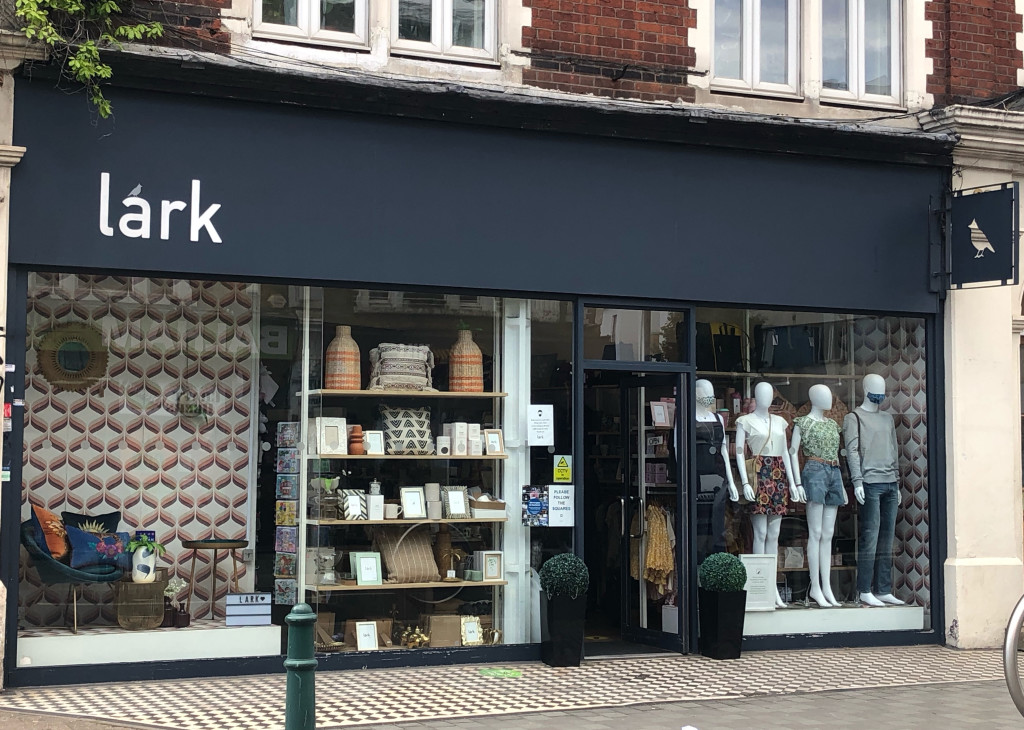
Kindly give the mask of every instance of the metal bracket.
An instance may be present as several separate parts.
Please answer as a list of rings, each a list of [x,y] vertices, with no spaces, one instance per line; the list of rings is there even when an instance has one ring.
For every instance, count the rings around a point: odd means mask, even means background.
[[[930,195],[928,220],[929,230],[929,291],[939,294],[940,299],[944,299],[949,288],[951,272],[950,254],[952,197],[951,191],[947,189],[940,196]]]

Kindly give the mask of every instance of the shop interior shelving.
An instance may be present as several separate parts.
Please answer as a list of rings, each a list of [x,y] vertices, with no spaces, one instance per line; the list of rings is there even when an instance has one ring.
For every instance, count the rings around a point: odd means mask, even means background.
[[[453,472],[457,464],[486,464],[492,478],[489,491],[496,497],[503,498],[502,466],[507,454],[457,455],[365,454],[347,455],[303,453],[300,464],[297,573],[300,592],[316,606],[337,594],[398,591],[461,591],[481,588],[492,589],[494,620],[499,616],[501,600],[499,588],[507,584],[506,580],[488,581],[446,580],[389,584],[382,558],[385,582],[379,585],[354,585],[347,581],[327,584],[318,583],[305,564],[307,547],[335,547],[340,553],[349,551],[353,544],[365,543],[367,538],[355,530],[366,527],[392,526],[408,530],[452,527],[453,544],[468,548],[473,543],[486,550],[500,550],[502,530],[508,517],[359,520],[310,518],[307,508],[311,478],[319,476],[329,476],[357,469],[356,463],[365,464],[384,484],[384,492],[388,501],[396,501],[398,485],[406,486],[417,482],[398,481],[406,469],[419,470],[417,463],[429,464],[433,480],[443,484],[461,484],[465,481],[446,481],[442,474],[454,479]],[[369,413],[377,404],[393,404],[397,407],[448,404],[463,412],[479,413],[481,421],[500,428],[503,400],[508,396],[504,391],[465,392],[372,389],[345,390],[316,387],[321,384],[309,382],[312,359],[321,360],[326,342],[317,342],[319,334],[311,331],[308,289],[305,324],[302,335],[304,356],[301,385],[298,392],[304,445],[315,442],[315,434],[309,433],[310,419],[329,409],[363,412],[363,429],[371,429]],[[497,359],[490,375],[496,385],[501,382]],[[458,528],[471,528],[481,526],[480,534],[464,533]],[[433,422],[434,436],[438,436],[439,424]],[[379,612],[390,614],[391,603]],[[373,347],[375,343],[359,343],[364,347]],[[502,319],[495,316],[496,330]],[[330,332],[330,324],[321,331]]]

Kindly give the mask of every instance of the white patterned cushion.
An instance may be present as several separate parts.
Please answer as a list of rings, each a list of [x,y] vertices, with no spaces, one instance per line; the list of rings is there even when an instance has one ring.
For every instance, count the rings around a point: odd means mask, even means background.
[[[434,356],[427,345],[409,345],[390,343],[382,343],[370,351],[371,374],[369,384],[369,390],[405,390],[434,391],[432,384],[432,370],[434,366]]]
[[[383,405],[379,408],[382,416],[385,444],[385,453],[392,455],[430,455],[434,453],[434,441],[430,425],[430,410],[426,408],[414,408],[396,409]]]

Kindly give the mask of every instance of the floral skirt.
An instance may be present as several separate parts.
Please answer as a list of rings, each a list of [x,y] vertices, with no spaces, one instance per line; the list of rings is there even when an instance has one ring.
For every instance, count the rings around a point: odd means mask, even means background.
[[[758,456],[756,460],[756,480],[755,499],[751,506],[751,514],[785,515],[787,511],[788,499],[788,482],[784,463],[781,456]]]

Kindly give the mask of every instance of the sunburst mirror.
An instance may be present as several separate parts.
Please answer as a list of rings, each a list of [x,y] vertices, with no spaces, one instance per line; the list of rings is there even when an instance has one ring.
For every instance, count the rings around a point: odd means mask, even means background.
[[[55,388],[72,391],[85,391],[106,376],[108,361],[108,353],[103,341],[102,332],[92,325],[81,323],[68,323],[55,326],[43,335],[38,350],[39,368],[46,381]]]

